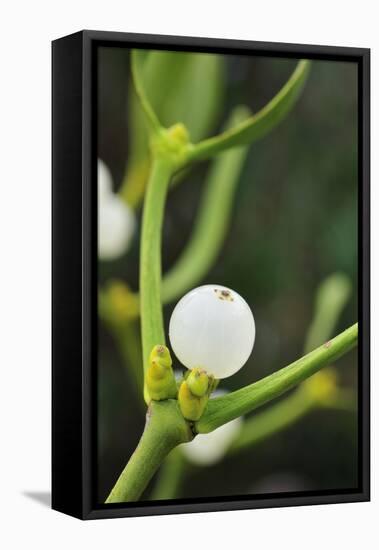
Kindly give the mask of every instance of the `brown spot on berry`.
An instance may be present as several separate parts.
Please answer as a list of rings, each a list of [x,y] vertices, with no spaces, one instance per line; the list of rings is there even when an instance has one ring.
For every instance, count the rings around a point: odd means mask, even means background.
[[[231,292],[227,289],[214,289],[214,291],[219,299],[223,301],[234,301],[234,299]]]

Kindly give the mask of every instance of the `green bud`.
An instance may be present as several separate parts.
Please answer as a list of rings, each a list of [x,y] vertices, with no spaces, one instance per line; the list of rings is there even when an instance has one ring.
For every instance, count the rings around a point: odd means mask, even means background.
[[[191,371],[187,379],[187,383],[190,390],[194,395],[198,397],[202,397],[208,393],[209,385],[209,379],[205,371],[199,368],[195,368],[191,370]]]
[[[162,345],[157,345],[152,349],[149,360],[150,362],[151,363],[155,361],[164,366],[168,368],[172,366],[172,361],[169,349],[166,346]]]
[[[177,387],[172,367],[172,362],[170,353],[167,347],[160,345],[156,345],[153,349],[150,355],[149,362],[149,367],[146,374],[146,384],[149,396],[153,400],[158,401],[175,398],[177,394]]]
[[[208,400],[208,393],[200,397],[194,395],[190,389],[187,381],[183,381],[179,389],[178,399],[180,408],[184,418],[191,421],[195,421],[199,420],[203,413],[207,404]]]
[[[169,128],[168,130],[168,134],[171,140],[175,143],[179,145],[184,145],[188,143],[189,143],[190,139],[189,138],[189,133],[187,129],[184,124],[180,123],[177,123]]]
[[[155,155],[163,157],[169,158],[172,163],[181,165],[184,161],[190,145],[188,129],[181,123],[179,123],[167,129],[162,128],[158,134],[152,137],[151,147]]]

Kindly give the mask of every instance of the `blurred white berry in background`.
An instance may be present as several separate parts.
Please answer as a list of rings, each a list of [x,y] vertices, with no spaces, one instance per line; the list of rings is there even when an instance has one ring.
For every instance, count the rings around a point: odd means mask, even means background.
[[[193,463],[202,466],[211,465],[218,462],[223,458],[231,443],[237,436],[241,428],[243,420],[240,416],[207,434],[198,434],[191,442],[183,444],[180,446],[183,453],[188,460]],[[227,394],[228,392],[221,390],[216,390],[211,397],[212,398]]]
[[[236,373],[246,363],[253,349],[255,338],[255,324],[253,315],[248,304],[239,294],[228,288],[218,285],[206,285],[190,290],[177,304],[171,316],[169,328],[169,336],[172,348],[176,356],[183,365],[189,369],[197,367],[203,368],[206,372],[218,379],[226,378]]]
[[[113,185],[111,173],[109,169],[104,162],[100,159],[98,159],[97,164],[98,191],[98,197],[99,199],[110,195],[112,192]]]
[[[102,160],[98,159],[98,255],[101,260],[113,260],[123,255],[128,249],[135,230],[136,224],[135,216],[133,211],[118,195],[113,192],[112,176],[108,168]]]

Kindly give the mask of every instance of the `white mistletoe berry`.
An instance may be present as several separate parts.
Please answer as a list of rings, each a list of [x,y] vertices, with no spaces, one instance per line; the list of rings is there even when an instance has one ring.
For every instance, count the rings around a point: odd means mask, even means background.
[[[205,285],[194,289],[188,293],[178,302],[171,316],[169,328],[169,336],[172,348],[179,361],[190,370],[196,367],[202,368],[209,374],[218,379],[229,377],[241,369],[248,359],[253,348],[255,337],[255,325],[253,315],[249,306],[239,294],[228,288],[218,285]]]
[[[221,426],[215,430],[207,434],[199,434],[189,443],[182,444],[181,449],[186,458],[191,462],[198,465],[203,466],[215,464],[223,458],[231,443],[237,436],[241,428],[243,421],[242,417],[239,417]],[[224,395],[229,392],[217,390],[212,394],[212,398]]]
[[[113,185],[111,173],[109,169],[105,163],[98,157],[97,166],[98,192],[99,199],[101,198],[110,196],[112,193],[112,189]]]
[[[98,165],[98,255],[101,260],[113,260],[125,253],[129,247],[133,235],[135,230],[136,223],[134,214],[131,208],[116,194],[112,190],[112,178],[109,170],[103,162],[99,158]]]

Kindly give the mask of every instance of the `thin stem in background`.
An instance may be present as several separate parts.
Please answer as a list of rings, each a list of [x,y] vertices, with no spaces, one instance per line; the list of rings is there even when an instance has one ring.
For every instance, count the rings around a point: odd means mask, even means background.
[[[141,105],[145,113],[147,121],[153,133],[159,133],[162,128],[157,116],[151,106],[146,94],[143,83],[143,63],[148,52],[141,50],[132,50],[131,55],[131,67],[134,85],[138,97]]]
[[[324,280],[319,286],[316,293],[314,310],[314,314],[306,335],[304,347],[304,352],[307,353],[328,339],[333,332],[343,309],[351,295],[352,287],[350,280],[344,273],[333,273]]]
[[[173,449],[164,462],[159,472],[159,476],[153,491],[148,500],[167,500],[176,498],[179,492],[187,465],[186,460],[179,446],[178,448]]]
[[[244,423],[241,433],[232,444],[228,452],[233,454],[250,447],[266,439],[270,436],[290,426],[314,408],[315,404],[309,400],[304,392],[296,390],[287,398],[272,406],[267,410],[258,415],[254,416]]]

